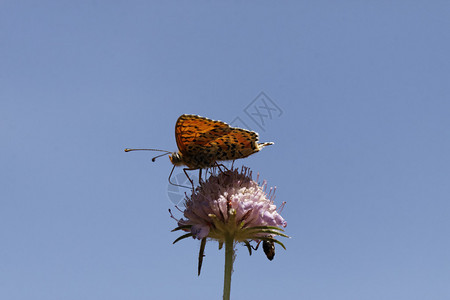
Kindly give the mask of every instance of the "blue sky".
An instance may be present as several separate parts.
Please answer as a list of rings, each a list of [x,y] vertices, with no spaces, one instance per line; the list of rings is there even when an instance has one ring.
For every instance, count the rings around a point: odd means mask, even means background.
[[[0,298],[13,300],[46,299],[220,299],[222,290],[224,252],[208,242],[201,277],[195,275],[199,242],[191,239],[172,245],[178,235],[169,231],[177,226],[166,210],[174,207],[168,196],[167,178],[172,167],[166,156],[152,164],[153,153],[123,153],[125,147],[149,147],[175,151],[174,124],[179,115],[189,113],[230,122],[239,117],[249,128],[259,132],[261,141],[272,141],[276,144],[240,162],[250,167],[277,188],[277,203],[287,202],[282,214],[288,223],[287,252],[277,247],[275,259],[269,263],[261,250],[249,257],[246,249],[239,245],[232,283],[232,299],[409,299],[448,299],[450,295],[450,59],[450,4],[446,1],[229,1],[1,1],[0,6],[0,164]],[[250,118],[255,107],[261,107],[261,91],[266,102],[279,108],[262,126]]]

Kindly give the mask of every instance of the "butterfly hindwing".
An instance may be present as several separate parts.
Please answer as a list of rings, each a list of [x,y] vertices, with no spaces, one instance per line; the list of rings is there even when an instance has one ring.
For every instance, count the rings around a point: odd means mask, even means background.
[[[232,160],[246,157],[258,151],[259,151],[257,144],[258,139],[258,135],[254,132],[238,128],[231,128],[230,132],[209,143],[218,143],[219,147],[217,154],[218,160]]]

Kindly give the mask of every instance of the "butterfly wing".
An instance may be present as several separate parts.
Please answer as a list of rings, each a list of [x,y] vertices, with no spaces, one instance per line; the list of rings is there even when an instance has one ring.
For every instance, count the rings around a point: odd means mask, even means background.
[[[210,143],[225,135],[231,131],[231,127],[224,122],[211,120],[207,118],[194,115],[186,115],[186,114],[179,117],[176,123],[175,130],[175,135],[178,148],[183,155],[188,156],[196,155],[203,152],[215,153],[217,149],[217,143]]]
[[[239,128],[230,127],[227,123],[221,121],[217,121],[195,115],[181,115],[177,121],[175,128],[175,133],[178,149],[185,157],[207,157],[212,160],[216,161],[229,160],[233,160],[246,157],[258,151],[263,147],[273,143],[258,143],[258,134],[255,132]]]
[[[258,135],[256,132],[250,131],[243,129],[230,127],[231,131],[223,135],[208,143],[218,148],[216,151],[217,152],[216,157],[217,160],[233,160],[246,157],[260,150],[258,143]]]

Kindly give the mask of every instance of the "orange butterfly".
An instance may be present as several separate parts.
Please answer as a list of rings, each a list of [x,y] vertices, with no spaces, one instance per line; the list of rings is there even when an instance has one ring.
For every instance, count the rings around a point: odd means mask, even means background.
[[[258,143],[258,134],[253,131],[232,127],[225,122],[212,120],[207,118],[196,115],[183,114],[178,119],[175,126],[175,136],[179,152],[173,152],[156,149],[125,149],[126,152],[137,150],[142,150],[161,151],[166,153],[153,158],[152,161],[161,156],[170,154],[169,158],[174,166],[180,166],[184,165],[188,167],[183,169],[187,176],[186,170],[192,170],[208,168],[218,165],[217,162],[243,158],[260,151],[263,147],[274,144],[272,142],[262,143]],[[170,177],[173,171],[173,168],[168,180],[170,181]]]

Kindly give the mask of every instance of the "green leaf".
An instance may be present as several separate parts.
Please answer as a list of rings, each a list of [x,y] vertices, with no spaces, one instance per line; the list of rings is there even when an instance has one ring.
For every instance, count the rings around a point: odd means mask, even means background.
[[[188,233],[186,234],[181,236],[174,241],[173,244],[177,243],[179,241],[188,237],[192,237],[193,235],[192,233]]]
[[[243,242],[248,249],[250,257],[252,254],[252,247],[248,241],[246,240]]]
[[[202,264],[204,255],[204,251],[206,244],[206,237],[201,240],[201,241],[199,253],[198,262],[198,276],[200,276]]]
[[[172,230],[171,232],[174,232],[180,230],[189,229],[193,226],[191,225],[182,225],[180,226],[179,226]]]

